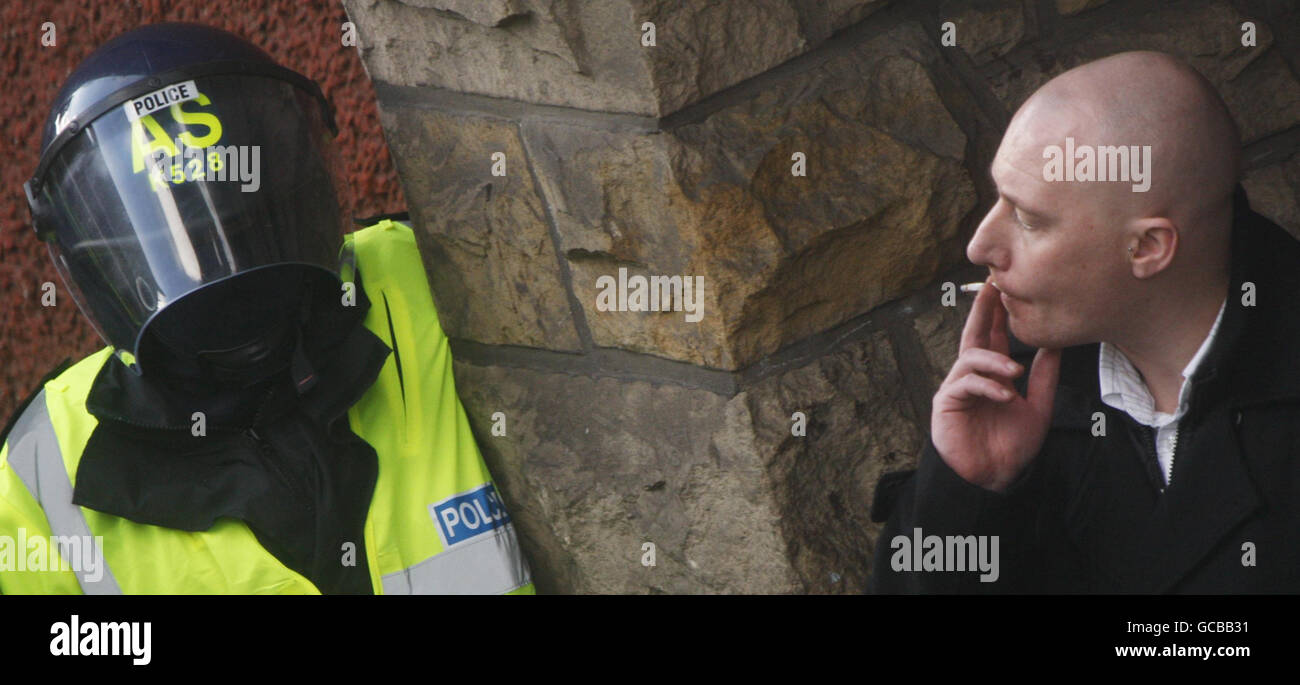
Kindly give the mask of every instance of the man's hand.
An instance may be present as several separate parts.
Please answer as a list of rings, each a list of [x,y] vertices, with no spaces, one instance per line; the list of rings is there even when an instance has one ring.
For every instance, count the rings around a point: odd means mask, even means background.
[[[1039,348],[1032,365],[1025,398],[1017,393],[1011,381],[1025,370],[1008,356],[1007,312],[990,277],[977,295],[961,337],[959,356],[932,401],[931,436],[938,453],[953,471],[969,482],[991,490],[1002,491],[1016,479],[1041,448],[1048,430],[1059,372],[1061,351]]]

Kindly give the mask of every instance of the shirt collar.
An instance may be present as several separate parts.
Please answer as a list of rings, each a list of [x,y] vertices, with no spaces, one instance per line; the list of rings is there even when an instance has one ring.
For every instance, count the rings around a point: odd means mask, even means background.
[[[1191,387],[1190,380],[1210,349],[1223,317],[1227,302],[1225,297],[1209,333],[1182,371],[1183,381],[1180,387],[1177,410],[1173,415],[1161,414],[1156,411],[1153,397],[1149,389],[1134,366],[1118,347],[1105,342],[1100,343],[1098,357],[1098,376],[1101,399],[1108,405],[1128,413],[1141,423],[1151,426],[1161,426],[1180,419],[1188,409]]]

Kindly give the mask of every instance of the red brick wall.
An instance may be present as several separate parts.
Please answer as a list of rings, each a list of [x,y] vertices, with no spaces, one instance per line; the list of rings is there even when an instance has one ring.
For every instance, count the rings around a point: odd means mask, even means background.
[[[191,21],[225,28],[257,44],[282,64],[318,81],[334,107],[340,131],[338,143],[347,165],[350,197],[340,198],[352,217],[404,210],[405,203],[378,121],[374,93],[355,47],[341,45],[342,23],[348,20],[340,3],[321,0],[246,0],[220,3],[153,0],[75,0],[55,1],[5,2],[0,10],[0,31],[3,36],[3,94],[0,98],[0,138],[5,152],[0,189],[0,429],[6,423],[19,402],[32,391],[41,376],[65,357],[76,360],[104,346],[62,285],[43,245],[32,234],[22,184],[36,168],[43,120],[60,85],[78,62],[106,40],[137,26],[163,21]],[[56,307],[41,307],[41,283],[55,282],[59,296]],[[41,25],[46,21],[56,24],[56,46],[41,46]]]

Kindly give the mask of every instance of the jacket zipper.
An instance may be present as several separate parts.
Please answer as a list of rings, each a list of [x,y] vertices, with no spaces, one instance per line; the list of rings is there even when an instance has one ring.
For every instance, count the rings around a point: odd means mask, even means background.
[[[265,394],[254,415],[252,424],[243,431],[245,435],[253,440],[258,455],[275,474],[283,481],[297,497],[310,505],[310,493],[302,491],[295,479],[289,478],[276,459],[275,450],[269,441],[260,436],[254,428],[260,421],[274,391],[274,387]]]
[[[270,442],[259,435],[254,428],[250,427],[244,431],[244,435],[252,440],[255,446],[257,454],[277,476],[286,483],[295,496],[310,506],[309,494],[302,489],[296,479],[291,478],[282,470],[275,457],[275,451]]]
[[[1185,426],[1176,426],[1172,439],[1168,479],[1166,487],[1172,486],[1172,478],[1174,470],[1174,465],[1177,454],[1177,449],[1181,432],[1185,429]]]
[[[1186,427],[1182,425],[1175,430],[1172,437],[1168,478],[1160,489],[1162,493],[1172,484],[1173,470],[1179,442],[1179,436]],[[1158,430],[1147,427],[1151,434],[1151,439],[1147,441],[1147,445],[1150,449],[1151,456],[1155,459],[1158,470],[1159,468],[1159,458],[1158,447],[1154,446],[1158,435]],[[1161,475],[1163,479],[1163,473]]]

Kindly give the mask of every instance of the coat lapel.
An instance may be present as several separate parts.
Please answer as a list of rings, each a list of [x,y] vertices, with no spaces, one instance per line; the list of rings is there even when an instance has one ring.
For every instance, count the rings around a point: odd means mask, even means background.
[[[1232,424],[1231,412],[1226,404],[1220,404],[1218,409],[1207,415],[1186,438],[1186,448],[1177,456],[1175,477],[1161,497],[1143,534],[1149,567],[1142,575],[1146,593],[1168,592],[1230,532],[1256,511],[1262,502],[1247,472]]]

